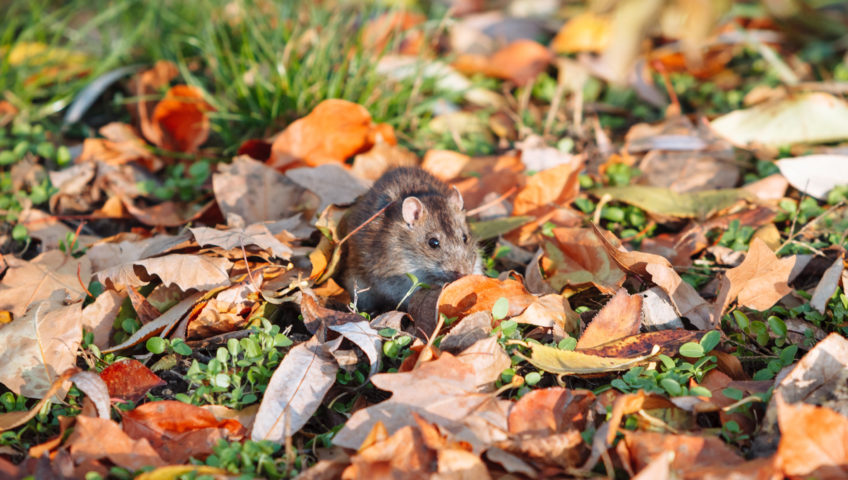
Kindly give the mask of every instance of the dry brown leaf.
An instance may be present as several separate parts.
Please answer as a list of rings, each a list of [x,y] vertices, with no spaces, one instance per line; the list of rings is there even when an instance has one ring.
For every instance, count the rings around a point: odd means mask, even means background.
[[[515,322],[535,325],[540,327],[553,328],[553,333],[556,338],[561,337],[564,332],[575,337],[579,332],[581,323],[579,315],[572,310],[566,298],[558,294],[549,294],[538,298],[537,301],[531,304],[519,315],[512,318]]]
[[[561,291],[567,287],[577,289],[594,286],[604,293],[613,294],[623,283],[625,279],[625,274],[608,256],[603,244],[591,229],[577,228],[558,228],[553,230],[556,243],[546,242],[544,246],[546,254],[541,260],[542,269],[545,273],[549,284],[557,291]]]
[[[318,206],[317,198],[282,174],[269,167],[246,156],[239,156],[229,165],[219,167],[219,172],[212,175],[213,188],[217,202],[224,216],[228,218],[232,213],[240,216],[248,225],[265,221],[274,221],[303,212],[308,219]]]
[[[327,163],[340,163],[352,155],[368,150],[377,139],[372,137],[386,129],[373,124],[370,114],[363,106],[345,100],[329,99],[320,103],[306,116],[292,123],[277,137],[272,145],[272,152],[267,164],[271,167],[281,171],[301,165],[315,166]],[[392,132],[390,138],[382,137],[387,143],[396,143]]]
[[[494,374],[489,378],[481,378],[472,366],[448,353],[442,353],[437,359],[423,363],[417,368],[408,372],[376,374],[371,380],[377,387],[395,393],[391,399],[356,412],[334,438],[334,444],[348,448],[359,448],[377,422],[382,422],[390,433],[414,423],[412,412],[454,433],[457,439],[467,441],[477,449],[489,444],[498,436],[503,436],[506,429],[506,406],[510,403],[492,397],[490,393],[484,393],[500,373]]]
[[[162,466],[167,464],[151,446],[146,438],[134,439],[124,432],[117,423],[109,419],[93,418],[80,415],[76,417],[76,424],[73,432],[67,441],[71,455],[77,462],[107,458],[116,465],[131,470],[138,470],[144,467],[153,466]]]
[[[675,453],[674,459],[671,463],[671,469],[680,473],[684,473],[688,470],[706,466],[741,465],[745,460],[716,436],[679,435],[663,434],[651,432],[633,432],[624,430],[624,440],[618,444],[617,450],[623,461],[626,469],[632,474],[640,471],[644,468],[653,460],[669,450]]]
[[[622,338],[597,346],[580,349],[579,352],[596,356],[629,358],[648,355],[655,346],[659,346],[659,352],[670,356],[678,355],[679,347],[683,344],[689,342],[698,342],[707,331],[696,331],[680,329],[671,329],[642,333]]]
[[[638,295],[628,295],[625,289],[620,289],[613,297],[598,313],[588,325],[577,343],[577,349],[583,349],[598,346],[621,338],[637,334],[641,325],[641,319],[642,297]]]
[[[553,60],[554,56],[547,48],[532,40],[518,40],[504,47],[488,57],[478,55],[464,54],[459,56],[453,63],[454,68],[465,74],[481,73],[494,77],[508,80],[518,85],[524,85],[535,79],[538,74],[544,71]]]
[[[778,394],[776,398],[778,420],[781,433],[781,437],[776,456],[776,463],[785,475],[828,479],[848,478],[848,418],[828,408],[801,403],[789,404]]]
[[[89,138],[85,139],[82,152],[75,162],[102,162],[114,165],[119,165],[135,161],[151,171],[156,171],[164,165],[162,161],[152,154],[146,143],[131,125],[116,122],[112,122],[100,128],[99,133],[105,138]]]
[[[310,340],[294,346],[286,355],[273,374],[267,387],[256,416],[251,434],[253,440],[269,440],[281,442],[301,429],[320,405],[325,395],[335,381],[339,367],[332,354],[339,344],[324,344],[314,335]]]
[[[93,333],[94,339],[93,343],[102,350],[106,348],[109,344],[113,323],[117,316],[126,295],[112,290],[107,290],[98,295],[93,303],[85,307],[82,311],[82,327],[88,331]]]
[[[322,212],[331,204],[343,205],[353,203],[357,197],[365,193],[370,186],[369,182],[363,180],[338,164],[326,164],[315,167],[306,167],[290,169],[285,172],[286,176],[299,185],[316,194],[320,199],[318,210]]]
[[[697,292],[693,287],[684,281],[665,258],[654,254],[632,251],[625,251],[617,244],[610,240],[616,238],[608,232],[602,231],[597,225],[592,224],[593,230],[611,259],[622,268],[643,277],[648,277],[668,295],[679,316],[688,318],[698,329],[708,329],[713,328],[715,319],[710,306]]]
[[[257,246],[282,259],[289,259],[292,253],[291,247],[282,243],[270,233],[266,225],[262,224],[253,224],[243,228],[216,229],[205,227],[197,227],[189,229],[200,246],[217,246],[226,250],[239,249],[251,246]]]
[[[751,243],[744,261],[738,266],[726,272],[727,283],[719,294],[717,301],[717,309],[722,307],[722,312],[715,312],[721,314],[729,304],[735,300],[741,305],[757,310],[763,311],[771,307],[784,296],[792,291],[788,284],[790,274],[796,262],[796,256],[791,256],[778,259],[768,246],[760,239],[754,239]]]
[[[835,260],[822,276],[813,293],[810,301],[810,305],[819,312],[824,314],[829,300],[837,288],[844,269],[844,251],[839,253]]]
[[[161,458],[170,463],[184,463],[192,456],[202,458],[213,452],[213,447],[222,439],[228,441],[240,441],[245,437],[246,431],[238,421],[231,419],[219,420],[211,413],[200,407],[177,401],[166,400],[146,403],[127,412],[122,413],[123,429],[131,438],[146,439]]]
[[[535,174],[529,177],[524,188],[518,192],[514,200],[513,215],[529,215],[540,216],[545,214],[549,209],[567,205],[574,200],[579,192],[579,185],[577,178],[584,162],[581,157],[572,157],[572,161],[558,165]]]
[[[102,350],[105,353],[116,351],[136,345],[146,340],[154,335],[160,334],[164,337],[169,334],[188,311],[195,306],[195,303],[202,297],[203,293],[197,292],[187,297],[163,313],[160,317],[153,321],[144,325],[138,330],[130,336],[130,338],[116,346]],[[175,338],[185,338],[184,332],[175,332]]]
[[[76,259],[58,250],[50,250],[28,261],[9,256],[4,257],[8,268],[0,284],[0,310],[10,311],[14,317],[21,316],[30,304],[48,298],[55,290],[62,290],[71,302],[84,299],[86,295],[80,279],[87,284],[91,274],[91,263],[85,256]]]
[[[233,264],[225,258],[192,254],[170,254],[159,257],[145,259],[127,263],[108,268],[95,273],[93,277],[105,285],[112,285],[116,290],[120,287],[137,287],[152,282],[155,274],[165,286],[174,284],[184,291],[195,289],[203,291],[230,284],[229,271]]]
[[[81,302],[63,307],[64,292],[56,290],[48,299],[32,304],[24,315],[0,329],[0,342],[4,347],[0,354],[0,381],[12,391],[30,398],[41,398],[48,391],[55,380],[64,372],[75,365],[77,350],[82,340],[82,333],[80,313]]]

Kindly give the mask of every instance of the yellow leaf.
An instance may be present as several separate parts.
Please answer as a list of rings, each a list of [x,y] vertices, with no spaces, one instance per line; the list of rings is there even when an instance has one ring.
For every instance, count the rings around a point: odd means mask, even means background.
[[[562,350],[544,345],[531,344],[532,354],[528,361],[536,367],[550,373],[561,374],[592,374],[626,370],[650,358],[660,350],[656,345],[650,354],[633,358],[601,357],[573,351]]]

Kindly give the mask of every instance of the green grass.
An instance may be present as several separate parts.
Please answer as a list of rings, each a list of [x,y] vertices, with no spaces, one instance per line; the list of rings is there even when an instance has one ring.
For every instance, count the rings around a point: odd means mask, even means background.
[[[0,28],[0,91],[31,121],[58,121],[57,113],[69,105],[84,86],[102,74],[121,66],[137,64],[149,65],[158,60],[171,60],[179,66],[181,82],[202,87],[216,110],[211,116],[214,135],[210,143],[220,149],[222,155],[232,154],[245,139],[271,136],[296,118],[302,117],[325,98],[342,98],[366,106],[376,122],[387,122],[401,131],[428,116],[429,105],[441,98],[432,80],[422,81],[411,78],[391,83],[374,71],[381,52],[370,51],[362,45],[359,33],[363,23],[389,10],[376,5],[345,2],[330,8],[305,2],[231,2],[227,0],[200,0],[193,2],[161,0],[119,2],[74,0],[56,9],[43,0],[30,7],[28,1],[16,0],[0,12],[8,20]],[[72,62],[79,75],[57,82],[55,76],[44,76],[45,61],[67,72],[69,64],[55,52],[84,55],[85,60]],[[9,55],[26,42],[44,44],[54,57],[40,55],[12,65]],[[118,119],[126,116],[123,105],[134,98],[116,95],[101,99]],[[423,28],[432,31],[438,23],[426,23]],[[81,136],[91,136],[91,129],[81,129]]]

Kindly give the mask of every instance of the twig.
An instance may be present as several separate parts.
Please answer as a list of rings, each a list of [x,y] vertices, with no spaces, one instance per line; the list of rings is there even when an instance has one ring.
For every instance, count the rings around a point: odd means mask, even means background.
[[[337,247],[342,245],[346,241],[353,235],[359,231],[369,223],[375,219],[380,215],[388,208],[393,205],[397,201],[392,201],[372,215],[372,216],[352,231],[345,236],[337,245]]]
[[[85,221],[81,221],[76,230],[72,241],[69,247],[68,248],[67,254],[72,255],[74,247],[79,235],[80,235],[81,230],[85,224]]]
[[[81,278],[81,267],[82,263],[78,264],[77,273],[77,277],[80,285],[87,295],[93,299],[95,298],[89,291],[85,285],[84,284]]]

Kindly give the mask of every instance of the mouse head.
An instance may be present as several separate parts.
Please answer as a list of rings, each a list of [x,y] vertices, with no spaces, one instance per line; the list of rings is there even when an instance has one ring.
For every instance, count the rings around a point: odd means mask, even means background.
[[[412,273],[422,282],[435,285],[452,281],[462,276],[477,272],[480,268],[480,262],[476,244],[473,239],[463,211],[463,202],[460,192],[453,186],[447,196],[435,195],[410,196],[403,199],[401,206],[402,228],[403,234],[401,239],[405,244],[405,264],[416,266]]]

